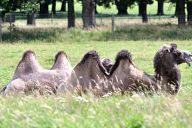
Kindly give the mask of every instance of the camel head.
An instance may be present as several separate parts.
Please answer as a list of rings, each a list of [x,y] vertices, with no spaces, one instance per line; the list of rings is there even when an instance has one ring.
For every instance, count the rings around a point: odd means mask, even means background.
[[[154,58],[154,61],[155,75],[158,80],[161,80],[163,85],[166,85],[166,91],[170,92],[168,93],[174,94],[178,93],[180,86],[180,81],[181,77],[179,69],[177,65],[184,63],[190,64],[190,63],[192,60],[192,54],[189,52],[178,49],[176,44],[171,44],[169,45],[165,45],[160,49],[159,49]]]
[[[109,59],[103,59],[102,62],[103,67],[104,66],[108,73],[109,73],[110,70],[113,65],[112,61]]]

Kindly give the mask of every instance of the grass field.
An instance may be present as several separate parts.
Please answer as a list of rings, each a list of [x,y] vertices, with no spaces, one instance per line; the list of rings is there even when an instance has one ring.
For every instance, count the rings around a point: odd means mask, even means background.
[[[117,128],[121,127],[136,128],[161,127],[166,128],[188,128],[192,127],[192,79],[192,69],[185,64],[179,66],[181,72],[182,78],[181,80],[182,86],[181,90],[177,96],[163,95],[156,95],[148,97],[144,97],[136,95],[130,96],[123,96],[119,95],[101,98],[90,95],[80,97],[76,95],[39,96],[9,97],[4,97],[0,96],[0,128],[14,127],[26,127],[57,128],[61,127],[80,128],[84,128],[88,127],[92,128],[113,127]],[[148,73],[153,74],[154,70],[152,61],[156,52],[163,44],[176,43],[180,49],[192,51],[192,28],[190,27],[178,28],[176,25],[168,23],[164,24],[148,25],[139,24],[122,26],[112,33],[110,28],[104,28],[107,26],[100,26],[93,30],[83,30],[80,28],[69,30],[59,21],[54,20],[53,22],[46,20],[41,20],[36,27],[30,26],[26,26],[25,20],[18,20],[16,23],[16,30],[13,32],[8,32],[4,26],[3,41],[0,45],[0,87],[2,87],[9,82],[20,59],[24,51],[31,49],[35,51],[42,66],[48,69],[51,67],[54,61],[54,56],[58,51],[63,50],[68,54],[70,61],[73,66],[79,62],[84,53],[88,52],[90,50],[97,50],[101,58],[111,58],[113,61],[118,51],[122,49],[127,49],[132,53],[134,62],[138,68],[142,69]],[[104,14],[116,13],[114,5],[111,9],[105,10],[99,7],[98,10]],[[148,11],[155,13],[155,3]],[[132,10],[128,11],[133,14],[137,14],[137,9],[136,7]],[[80,4],[76,4],[76,11],[80,12],[81,7]],[[172,7],[171,11],[165,9],[167,14],[173,14],[174,10]],[[166,8],[169,6],[167,3]],[[123,22],[117,22],[120,24]],[[111,24],[107,21],[105,22]]]
[[[23,97],[0,97],[0,110],[1,114],[0,119],[0,127],[51,127],[49,128],[64,127],[123,127],[137,128],[144,127],[173,127],[184,128],[192,126],[192,116],[191,118],[192,110],[192,89],[191,85],[192,69],[185,64],[179,66],[181,70],[182,78],[182,88],[180,92],[177,96],[172,96],[156,95],[151,97],[131,96],[114,96],[102,98],[91,96],[87,96],[79,97],[75,95],[46,96],[38,97],[29,96]],[[64,50],[68,55],[73,66],[78,62],[79,62],[84,53],[90,50],[97,50],[102,58],[109,58],[114,60],[114,58],[117,52],[122,49],[128,49],[133,55],[133,60],[138,67],[151,74],[153,74],[153,57],[157,50],[165,43],[170,43],[174,42],[177,43],[179,48],[192,51],[192,40],[182,40],[162,41],[146,40],[130,41],[126,40],[106,41],[97,41],[87,35],[88,40],[68,39],[72,38],[69,34],[75,33],[72,31],[67,33],[54,37],[55,41],[39,38],[35,39],[32,35],[32,39],[20,40],[15,42],[9,41],[0,44],[0,61],[1,59],[0,67],[0,85],[3,86],[8,83],[12,76],[16,66],[20,59],[24,51],[30,49],[35,51],[41,64],[46,68],[50,68],[53,63],[53,58],[57,51]],[[83,38],[86,38],[86,32],[84,32]],[[63,37],[65,39],[56,40]],[[39,36],[44,36],[40,34]]]

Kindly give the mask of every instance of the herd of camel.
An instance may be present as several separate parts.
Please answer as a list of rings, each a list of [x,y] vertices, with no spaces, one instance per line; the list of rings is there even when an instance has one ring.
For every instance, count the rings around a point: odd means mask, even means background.
[[[192,62],[192,55],[190,52],[181,50],[178,49],[176,44],[171,44],[169,45],[164,45],[159,49],[155,55],[153,60],[154,64],[155,73],[154,75],[150,75],[139,69],[135,65],[132,59],[132,55],[126,50],[122,50],[116,54],[116,58],[113,64],[110,59],[99,60],[101,59],[96,51],[90,51],[85,54],[80,62],[73,68],[72,67],[65,52],[61,51],[57,53],[55,57],[55,61],[51,69],[44,69],[39,63],[34,52],[29,50],[24,53],[22,58],[17,66],[12,79],[6,86],[1,89],[1,93],[6,96],[13,95],[18,95],[22,94],[26,95],[30,94],[37,93],[41,95],[46,94],[56,94],[69,92],[72,93],[77,93],[80,95],[85,94],[90,92],[96,95],[103,96],[107,94],[113,94],[114,92],[127,93],[142,93],[149,94],[161,92],[172,94],[172,95],[177,94],[180,88],[180,83],[181,75],[179,70],[178,65],[182,63],[186,63],[190,65],[190,62]]]

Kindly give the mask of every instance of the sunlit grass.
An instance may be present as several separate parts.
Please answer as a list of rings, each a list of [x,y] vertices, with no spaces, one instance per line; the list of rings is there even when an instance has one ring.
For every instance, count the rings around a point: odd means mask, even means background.
[[[179,127],[190,127],[192,124],[191,120],[192,108],[192,99],[191,101],[192,93],[191,82],[192,70],[185,64],[180,66],[182,77],[182,89],[177,96],[160,96],[144,97],[135,95],[133,96],[116,96],[101,98],[90,96],[79,97],[75,95],[44,96],[40,97],[27,96],[25,97],[10,97],[6,98],[2,97],[0,99],[0,109],[2,116],[0,117],[1,127]],[[54,55],[60,50],[64,50],[68,55],[73,66],[78,62],[79,62],[84,53],[92,49],[97,50],[101,57],[102,58],[107,58],[114,59],[117,52],[122,49],[127,49],[132,53],[135,64],[141,69],[153,75],[153,64],[152,60],[155,53],[164,43],[170,43],[174,42],[177,43],[179,48],[192,51],[191,41],[145,41],[109,41],[105,42],[101,41],[85,41],[87,42],[68,41],[49,43],[39,40],[35,40],[27,43],[23,42],[11,44],[0,44],[0,59],[2,60],[0,64],[0,77],[1,75],[0,82],[1,86],[5,85],[11,78],[17,64],[21,58],[23,52],[28,49],[34,50],[36,52],[38,59],[43,67],[50,68],[53,63]]]
[[[39,96],[7,97],[0,96],[0,127],[4,128],[11,127],[46,127],[44,128],[69,127],[82,128],[89,127],[93,128],[110,127],[119,127],[142,128],[147,127],[172,128],[187,128],[192,126],[192,79],[192,69],[185,64],[179,66],[181,73],[181,80],[182,86],[178,96],[162,95],[156,95],[147,97],[136,95],[131,96],[127,95],[121,96],[97,97],[90,95],[84,95],[80,97],[76,95],[65,95]],[[113,62],[117,53],[117,52],[123,49],[129,50],[132,54],[135,65],[139,68],[150,74],[154,74],[153,62],[153,58],[157,50],[164,44],[176,43],[180,49],[192,51],[191,28],[184,29],[178,29],[177,26],[168,25],[158,26],[153,25],[145,26],[129,26],[123,30],[117,29],[115,33],[116,37],[113,36],[110,30],[106,29],[85,30],[77,29],[68,30],[65,28],[61,28],[57,27],[49,28],[49,24],[45,24],[46,27],[40,25],[36,27],[31,27],[21,26],[19,22],[15,32],[11,33],[4,31],[4,42],[0,44],[0,87],[2,87],[8,83],[11,79],[15,69],[24,51],[31,49],[35,52],[40,63],[43,67],[48,69],[53,65],[55,55],[58,51],[63,50],[66,52],[72,65],[76,65],[81,59],[84,54],[90,50],[96,50],[99,54],[101,58],[110,58]]]

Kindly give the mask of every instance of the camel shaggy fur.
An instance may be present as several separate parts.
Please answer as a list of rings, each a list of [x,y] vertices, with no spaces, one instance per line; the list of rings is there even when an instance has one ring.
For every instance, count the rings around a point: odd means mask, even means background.
[[[178,66],[178,64],[184,63],[188,63],[192,61],[191,55],[192,54],[187,52],[180,50],[177,49],[177,45],[176,44],[173,44],[169,45],[165,45],[160,49],[159,49],[154,58],[154,62],[155,74],[154,76],[150,75],[139,69],[134,65],[131,54],[126,50],[123,50],[118,53],[116,59],[115,63],[111,69],[110,74],[110,80],[115,87],[119,87],[122,91],[128,90],[126,91],[145,92],[149,92],[164,91],[171,94],[175,94],[178,93],[180,86],[180,81],[181,77],[180,72]]]
[[[36,90],[41,94],[48,93],[56,93],[59,91],[64,91],[63,83],[66,81],[71,74],[72,68],[65,53],[61,51],[55,56],[55,60],[54,64],[50,70],[49,70],[42,68],[40,64],[39,64],[35,54],[33,51],[26,51],[23,55],[23,56],[16,69],[12,79],[9,84],[5,87],[3,93],[4,95],[21,94],[27,94],[32,92]]]
[[[110,71],[110,74],[109,79],[114,87],[117,88],[119,88],[124,94],[124,91],[135,92],[151,90],[156,91],[158,87],[156,85],[156,81],[154,77],[149,75],[136,67],[132,60],[132,55],[126,50],[122,50],[117,54],[114,65],[113,66]]]
[[[74,73],[71,77],[71,82],[74,87],[78,87],[79,86],[82,92],[83,90],[84,94],[88,90],[97,88],[98,89],[102,88],[103,89],[105,85],[106,77],[107,76],[109,75],[107,71],[100,60],[98,53],[95,51],[89,51],[89,52],[85,54],[81,61],[75,66],[73,70],[76,76],[74,78]]]

